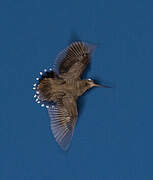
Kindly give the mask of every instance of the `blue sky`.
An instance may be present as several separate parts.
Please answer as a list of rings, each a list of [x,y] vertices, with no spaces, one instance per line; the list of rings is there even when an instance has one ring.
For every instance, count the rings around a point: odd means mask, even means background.
[[[0,135],[0,179],[3,180],[62,180],[84,180],[152,180],[153,176],[153,84],[153,16],[152,10],[153,4],[151,0],[133,0],[125,1],[119,0],[115,1],[111,0],[60,1],[38,0],[8,0],[0,2],[0,56],[1,64],[0,68],[1,91]],[[32,85],[41,70],[52,65],[57,54],[73,40],[79,40],[96,43],[98,45],[93,55],[92,60],[91,67],[86,76],[92,78],[111,82],[115,86],[111,89],[102,89],[94,88],[82,98],[80,114],[73,138],[71,146],[68,152],[63,152],[58,146],[54,139],[49,127],[49,118],[46,110],[42,108],[33,101],[33,94]]]

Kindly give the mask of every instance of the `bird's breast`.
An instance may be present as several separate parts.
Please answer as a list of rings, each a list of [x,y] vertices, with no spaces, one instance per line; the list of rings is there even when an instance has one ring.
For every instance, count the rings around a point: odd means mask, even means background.
[[[80,96],[84,93],[86,89],[85,89],[83,80],[66,80],[68,81],[64,81],[66,82],[62,84],[54,84],[53,88],[52,86],[52,90],[55,94],[64,93],[65,95],[69,95],[68,94],[72,96]]]
[[[69,93],[74,96],[81,96],[84,92],[85,91],[84,88],[83,81],[81,80],[70,80],[64,84],[64,89],[65,89],[67,93]]]

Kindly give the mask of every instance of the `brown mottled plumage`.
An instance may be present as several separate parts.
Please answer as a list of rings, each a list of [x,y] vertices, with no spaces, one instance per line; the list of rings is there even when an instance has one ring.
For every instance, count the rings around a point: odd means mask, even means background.
[[[45,72],[39,80],[39,82],[36,86],[37,100],[38,103],[42,102],[47,104],[48,113],[51,119],[51,128],[54,136],[57,142],[61,147],[62,149],[67,150],[69,146],[74,130],[76,123],[78,115],[77,108],[77,101],[78,97],[82,95],[86,90],[95,86],[101,86],[94,83],[92,79],[85,80],[81,80],[81,76],[84,70],[88,63],[89,63],[94,46],[86,43],[80,42],[73,43],[66,49],[58,55],[54,65],[54,71],[49,71]]]

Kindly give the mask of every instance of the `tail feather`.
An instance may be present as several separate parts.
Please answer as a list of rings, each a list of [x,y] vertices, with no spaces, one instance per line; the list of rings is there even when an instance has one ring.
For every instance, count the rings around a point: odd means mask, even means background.
[[[53,80],[57,79],[59,78],[57,74],[55,73],[57,72],[51,71],[46,71],[42,74],[41,72],[41,77],[39,79],[37,84],[35,84],[35,88],[34,89],[36,90],[35,99],[36,97],[36,102],[39,103],[47,105],[51,103],[52,101],[52,97],[53,95],[52,90]]]
[[[44,73],[39,79],[39,84],[43,79],[48,78],[54,78],[52,79],[58,78],[58,74],[57,76],[56,72],[52,71],[48,71]]]

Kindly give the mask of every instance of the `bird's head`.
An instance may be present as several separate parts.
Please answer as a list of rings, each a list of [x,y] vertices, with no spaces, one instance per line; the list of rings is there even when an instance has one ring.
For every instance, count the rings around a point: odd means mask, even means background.
[[[94,82],[95,81],[91,79],[87,79],[86,82],[90,88],[95,87],[99,87],[110,88],[112,87],[104,84],[98,84]]]

